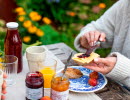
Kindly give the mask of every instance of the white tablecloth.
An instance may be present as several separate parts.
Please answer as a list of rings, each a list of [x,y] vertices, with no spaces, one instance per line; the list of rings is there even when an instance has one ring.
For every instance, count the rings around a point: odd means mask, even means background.
[[[25,54],[23,57],[23,71],[17,75],[16,84],[10,87],[7,87],[7,89],[6,100],[25,100],[26,92],[25,87],[25,83],[26,73],[29,72],[28,66]],[[81,94],[83,93],[78,93],[70,92],[69,96],[69,100],[101,100],[100,96],[99,98],[95,93],[87,93]],[[47,51],[47,57],[52,57],[56,59],[58,63],[57,66],[57,71],[64,67],[64,64],[55,56],[53,56],[55,55],[51,53],[53,52]],[[50,94],[49,90],[45,90],[44,92],[45,94],[43,95],[48,96],[50,95]]]

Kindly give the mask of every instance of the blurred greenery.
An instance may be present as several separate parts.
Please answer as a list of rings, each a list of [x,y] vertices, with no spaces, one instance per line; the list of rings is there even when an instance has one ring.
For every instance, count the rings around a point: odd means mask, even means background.
[[[0,20],[0,55],[1,57],[4,53],[3,51],[4,49],[4,41],[6,30],[5,25],[5,21],[1,19]]]
[[[74,49],[75,49],[73,43],[75,38],[80,31],[82,27],[89,23],[93,20],[95,20],[99,18],[116,0],[15,0],[18,6],[19,7],[15,9],[15,11],[17,14],[17,20],[19,24],[19,29],[21,37],[24,43],[28,45],[35,43],[37,42],[35,41],[40,41],[41,43],[45,45],[47,44],[51,44],[55,43],[64,42],[68,45]],[[101,56],[105,57],[110,51],[110,49],[100,49],[95,52],[98,52]]]

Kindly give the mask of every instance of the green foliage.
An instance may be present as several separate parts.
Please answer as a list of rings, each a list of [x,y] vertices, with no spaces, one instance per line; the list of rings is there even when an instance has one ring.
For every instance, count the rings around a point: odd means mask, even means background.
[[[45,31],[43,32],[47,33],[42,37],[40,39],[43,44],[50,44],[57,43],[61,41],[61,38],[58,37],[61,37],[61,34],[60,34],[56,31],[49,25],[45,25],[43,26],[42,26],[39,28]],[[51,33],[51,38],[50,36]],[[54,40],[56,41],[51,41]]]
[[[27,14],[21,15],[18,14],[18,18],[21,17],[22,15],[25,19],[22,21],[21,21],[18,19],[18,21],[20,25],[20,30],[21,36],[23,39],[26,35],[27,36],[31,37],[31,41],[25,42],[26,41],[22,41],[28,44],[34,43],[38,40],[42,42],[42,44],[49,44],[61,42],[64,42],[70,46],[74,49],[74,47],[73,43],[75,38],[83,26],[89,23],[93,20],[95,20],[99,18],[116,0],[16,0],[18,6],[22,7],[26,13]],[[35,34],[30,34],[27,27],[26,29],[23,25],[23,24],[26,20],[30,20],[33,25],[44,32],[44,35],[42,36],[38,36]],[[51,23],[48,24],[41,19],[37,21],[35,21],[29,17],[31,12],[37,12],[42,18],[46,18],[45,17],[51,20]],[[109,50],[100,49],[100,50],[96,51],[99,52],[102,56],[106,56],[108,54]],[[102,3],[102,7],[98,5]]]
[[[0,20],[0,55],[1,57],[4,53],[3,51],[4,49],[4,40],[6,31],[5,26],[5,21],[1,19]]]
[[[111,48],[106,48],[108,49],[104,48],[100,48],[95,51],[95,52],[99,54],[101,58],[102,57],[106,57],[108,53],[109,54],[111,50]]]

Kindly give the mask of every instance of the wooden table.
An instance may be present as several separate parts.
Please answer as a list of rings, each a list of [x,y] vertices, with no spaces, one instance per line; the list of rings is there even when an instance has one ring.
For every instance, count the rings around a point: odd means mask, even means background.
[[[130,92],[124,88],[120,86],[120,85],[109,79],[108,80],[108,84],[101,90],[96,92],[97,95],[101,98],[103,99],[101,100],[130,100]],[[58,43],[56,44],[46,45],[49,50],[55,54],[55,56],[56,56],[64,63],[66,63],[66,59],[67,59],[71,51],[74,51],[75,54],[77,52],[75,51],[71,48],[65,44],[63,43]],[[71,65],[76,65],[71,59],[70,64]]]

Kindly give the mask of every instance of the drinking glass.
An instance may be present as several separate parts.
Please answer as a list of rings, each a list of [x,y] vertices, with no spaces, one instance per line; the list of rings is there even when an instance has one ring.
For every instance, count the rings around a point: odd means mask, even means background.
[[[6,73],[8,77],[6,78],[7,86],[13,86],[11,85],[15,84],[15,82],[17,74],[18,60],[18,58],[16,56],[12,55],[6,55],[2,57],[0,57],[0,67],[3,71],[4,72]]]
[[[51,58],[46,58],[44,62],[43,61],[43,66],[41,66],[39,71],[43,74],[44,82],[44,88],[51,88],[51,81],[53,76],[56,72],[57,61],[55,59]]]

